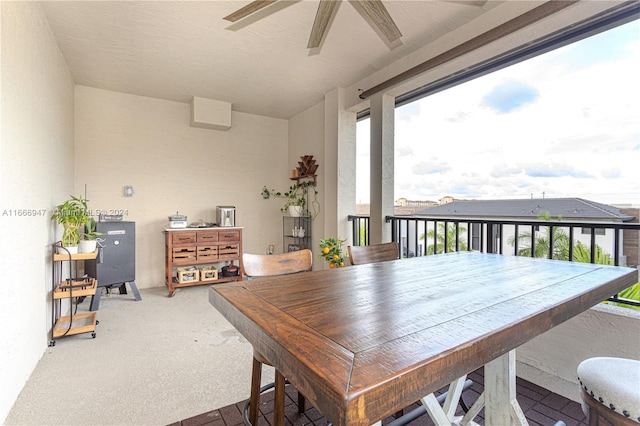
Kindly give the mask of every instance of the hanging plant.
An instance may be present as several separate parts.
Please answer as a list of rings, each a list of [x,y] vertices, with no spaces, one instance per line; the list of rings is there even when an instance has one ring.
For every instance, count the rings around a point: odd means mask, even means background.
[[[290,186],[288,190],[283,192],[273,189],[269,189],[264,185],[261,194],[264,199],[268,199],[272,196],[276,198],[283,198],[286,200],[285,204],[280,208],[281,212],[286,213],[290,206],[298,206],[303,210],[303,215],[315,218],[319,212],[319,203],[317,199],[318,192],[313,181],[299,181]],[[307,195],[309,191],[313,191],[313,197],[309,202],[310,206],[307,206]]]
[[[334,238],[328,238],[320,240],[319,245],[321,249],[320,257],[324,258],[328,262],[330,268],[343,267],[345,266],[344,261],[342,250],[342,244],[347,240],[343,240]]]

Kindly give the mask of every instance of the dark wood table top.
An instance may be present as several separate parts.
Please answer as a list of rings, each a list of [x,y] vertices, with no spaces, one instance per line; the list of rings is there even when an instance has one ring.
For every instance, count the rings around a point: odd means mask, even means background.
[[[210,289],[210,301],[251,344],[268,359],[335,425],[370,425],[493,360],[638,281],[636,269],[467,252],[422,257],[216,285]]]

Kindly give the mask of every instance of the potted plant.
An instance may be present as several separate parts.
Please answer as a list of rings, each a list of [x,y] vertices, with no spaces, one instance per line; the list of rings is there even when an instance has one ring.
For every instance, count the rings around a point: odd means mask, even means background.
[[[84,232],[81,233],[83,240],[80,241],[80,253],[91,253],[96,250],[98,237],[105,233],[96,231],[96,225],[95,220],[92,216],[88,216],[88,220],[84,225]]]
[[[306,193],[307,195],[306,186],[303,190],[298,184],[294,184],[289,189],[283,196],[288,197],[287,200],[281,209],[282,213],[288,212],[289,216],[294,217],[299,217],[305,215],[306,199]]]
[[[278,198],[283,198],[287,200],[281,208],[281,212],[286,213],[293,217],[305,216],[309,216],[313,218],[317,217],[318,211],[317,190],[313,181],[298,181],[289,187],[288,191],[282,192],[273,189],[269,190],[265,185],[261,193],[263,198],[267,199],[271,196]],[[307,201],[310,186],[313,188],[313,198],[310,202],[312,211],[308,210]]]
[[[63,234],[61,240],[61,245],[66,249],[65,253],[73,254],[77,253],[80,240],[80,228],[86,223],[89,218],[86,201],[81,198],[71,195],[71,198],[56,207],[52,215],[52,219],[63,226]]]
[[[343,267],[345,266],[344,259],[342,251],[342,244],[347,240],[343,240],[334,238],[328,238],[320,240],[319,245],[322,251],[321,252],[320,257],[324,258],[329,264],[329,268]]]

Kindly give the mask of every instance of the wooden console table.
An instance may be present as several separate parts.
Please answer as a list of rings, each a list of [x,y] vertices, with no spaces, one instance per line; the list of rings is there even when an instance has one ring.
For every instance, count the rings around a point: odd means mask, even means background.
[[[237,281],[242,280],[242,270],[237,276],[229,277],[222,277],[221,269],[217,268],[215,274],[196,274],[197,279],[187,280],[182,280],[178,268],[183,267],[194,267],[208,265],[217,266],[221,263],[232,264],[236,261],[240,262],[242,254],[242,227],[215,227],[213,228],[197,228],[165,229],[165,270],[166,284],[169,291],[169,297],[173,296],[177,288],[206,284],[211,284],[220,282]]]

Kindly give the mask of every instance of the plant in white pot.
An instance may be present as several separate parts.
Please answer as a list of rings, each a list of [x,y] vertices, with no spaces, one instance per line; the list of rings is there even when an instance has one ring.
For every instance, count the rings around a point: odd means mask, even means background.
[[[86,201],[79,197],[71,196],[71,198],[56,207],[52,215],[52,219],[63,226],[63,234],[61,240],[61,246],[65,249],[60,252],[65,253],[74,254],[78,252],[78,247],[80,240],[80,229],[86,223],[89,218]]]
[[[288,213],[291,217],[308,216],[315,218],[319,211],[319,204],[317,200],[317,196],[318,192],[313,181],[298,181],[289,187],[288,191],[282,192],[272,189],[270,190],[264,185],[261,195],[267,200],[270,196],[287,199],[285,203],[281,208],[282,213]],[[308,209],[307,202],[307,196],[311,187],[313,191],[313,198],[310,202],[311,210]]]
[[[96,225],[95,221],[93,217],[89,216],[87,221],[84,225],[84,230],[81,234],[83,238],[80,242],[80,253],[91,253],[95,251],[97,246],[99,236],[104,235],[104,232],[96,232]]]

